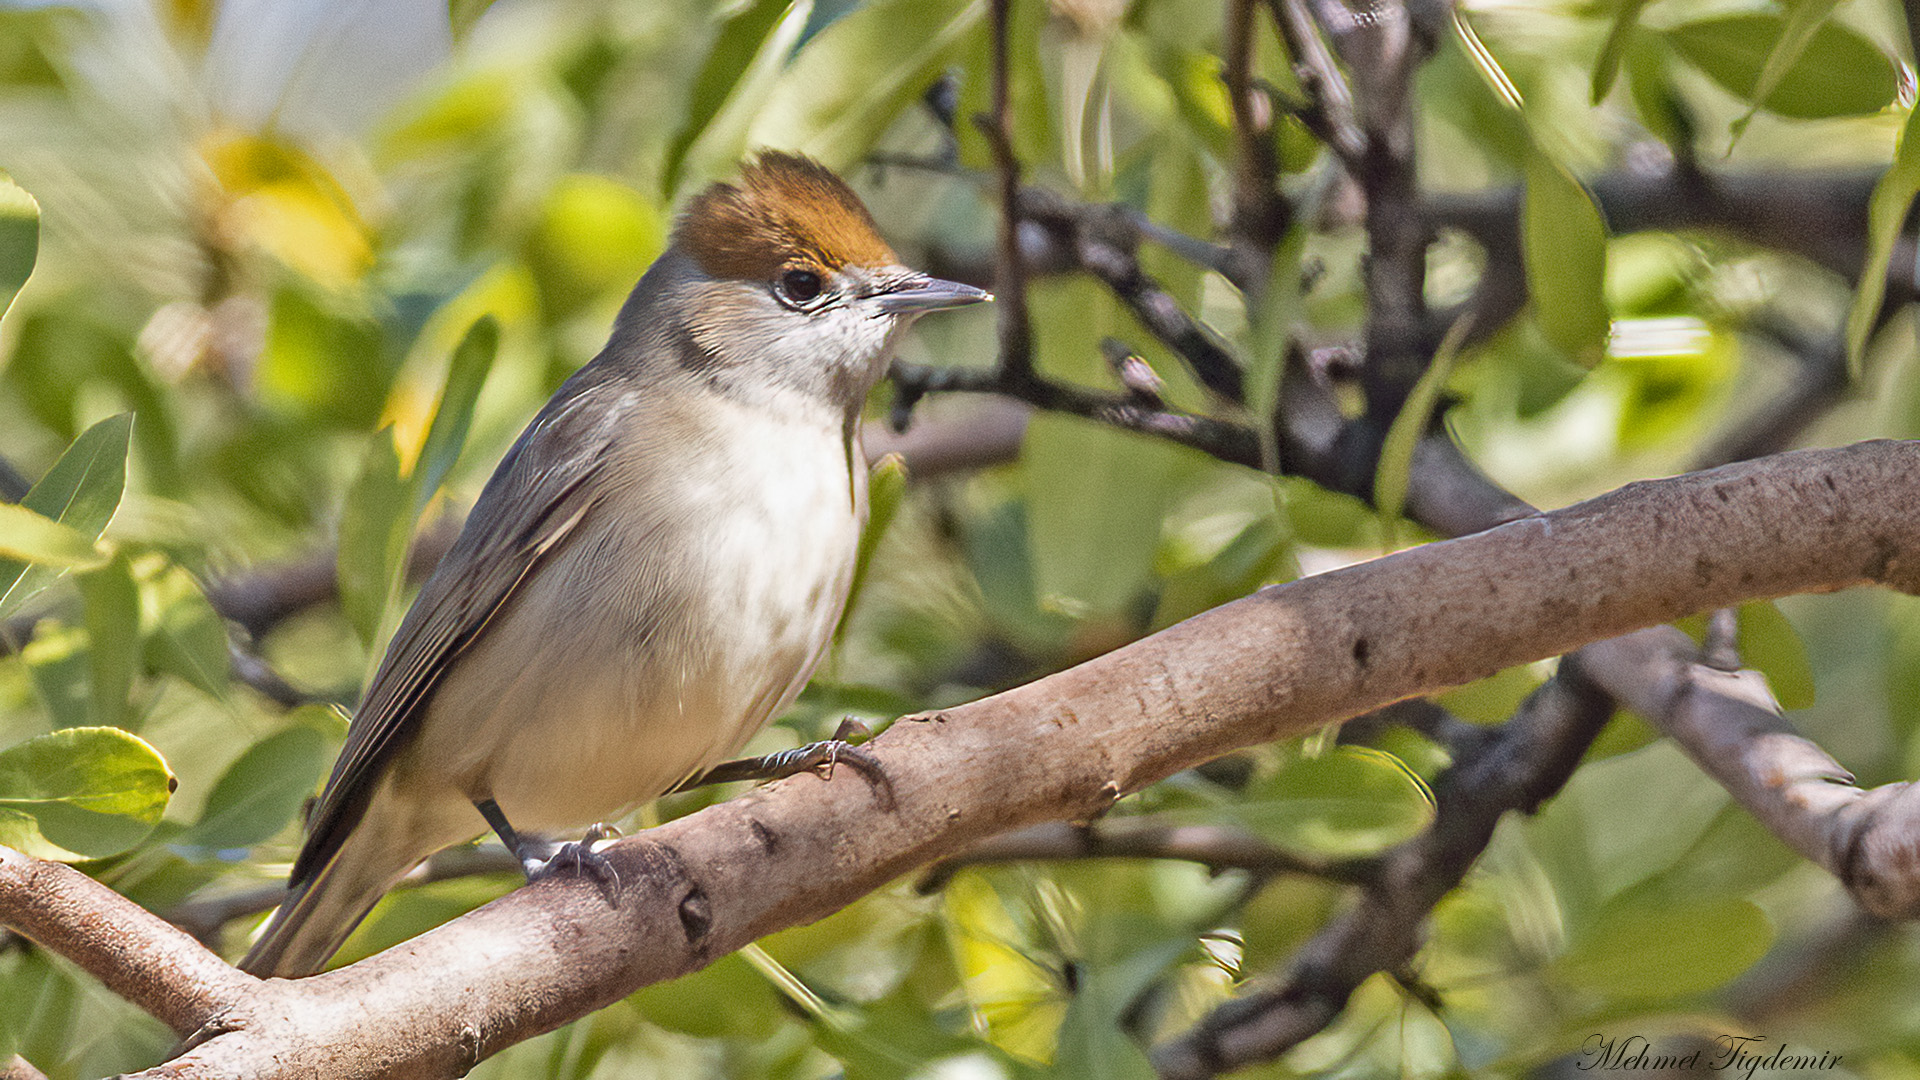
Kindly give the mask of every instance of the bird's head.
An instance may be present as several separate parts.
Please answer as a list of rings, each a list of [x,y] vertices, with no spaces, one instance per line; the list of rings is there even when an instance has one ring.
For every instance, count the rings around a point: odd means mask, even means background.
[[[716,183],[692,200],[675,228],[662,284],[680,340],[681,361],[724,387],[749,394],[769,390],[799,391],[845,409],[857,407],[883,372],[898,335],[920,314],[990,300],[990,294],[971,286],[940,280],[906,267],[878,234],[871,216],[856,194],[827,168],[803,156],[767,150],[748,163],[738,183]],[[650,290],[644,279],[629,308]],[[645,314],[656,318],[663,313],[657,306]]]

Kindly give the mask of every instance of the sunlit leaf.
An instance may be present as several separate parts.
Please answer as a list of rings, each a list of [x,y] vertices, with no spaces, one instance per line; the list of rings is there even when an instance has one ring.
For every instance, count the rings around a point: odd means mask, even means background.
[[[1893,249],[1916,193],[1920,193],[1920,107],[1911,111],[1902,130],[1891,166],[1875,185],[1869,205],[1868,249],[1846,322],[1849,370],[1857,378],[1868,341],[1879,318],[1887,271]]]
[[[0,504],[0,557],[63,569],[91,569],[105,564],[108,556],[81,532],[16,504]]]
[[[37,258],[39,233],[39,206],[34,198],[16,184],[4,170],[0,170],[0,319],[4,318],[14,299],[31,274]]]
[[[1813,671],[1805,646],[1793,625],[1774,603],[1758,601],[1741,606],[1738,617],[1737,650],[1743,665],[1759,671],[1766,676],[1769,687],[1783,710],[1809,709],[1815,702],[1815,688]]]
[[[1330,857],[1350,857],[1372,854],[1414,836],[1433,819],[1432,794],[1415,774],[1392,756],[1370,748],[1337,745],[1318,757],[1295,756],[1276,773],[1249,787],[1244,799],[1228,808],[1233,817],[1282,848]]]
[[[1794,41],[1786,37],[1790,28],[1797,37],[1808,30],[1797,22],[1803,11],[1813,15],[1826,0],[1802,0],[1790,17],[1767,13],[1733,14],[1688,22],[1665,32],[1675,50],[1729,92],[1785,117],[1808,119],[1876,113],[1896,99],[1898,76],[1891,60],[1873,42],[1841,24],[1826,19],[1811,30],[1764,99],[1755,100],[1771,58],[1793,52]]]
[[[1732,124],[1731,132],[1736,141],[1743,134],[1760,107],[1759,102],[1771,98],[1785,76],[1805,52],[1813,37],[1837,5],[1838,0],[1795,0],[1789,5],[1783,30],[1768,54],[1756,80],[1746,95],[1750,100],[1749,110]]]
[[[306,799],[312,796],[329,763],[332,749],[325,737],[313,727],[299,723],[252,745],[222,773],[209,793],[199,820],[174,838],[174,842],[216,849],[243,848],[272,838],[292,819]]]
[[[671,191],[687,153],[731,97],[756,70],[772,70],[796,41],[812,4],[806,0],[752,0],[728,15],[689,90],[686,114],[666,150],[660,170]],[[772,50],[765,50],[783,23],[790,24],[784,41]]]
[[[1765,954],[1774,940],[1774,929],[1766,914],[1748,899],[1725,897],[1697,901],[1611,904],[1591,925],[1581,928],[1570,951],[1556,961],[1550,971],[1558,981],[1627,1001],[1678,998],[1719,987],[1749,968]]]
[[[145,643],[144,661],[153,670],[171,675],[212,696],[223,697],[230,691],[229,639],[225,621],[213,608],[197,582],[177,569],[150,583],[151,599],[160,606]]]
[[[337,568],[342,609],[363,644],[372,647],[378,635],[389,601],[397,585],[411,526],[411,487],[400,475],[399,458],[389,431],[384,430],[371,438],[359,474],[349,489],[341,515]]]
[[[1586,189],[1565,169],[1536,149],[1528,158],[1522,228],[1523,250],[1535,319],[1546,338],[1569,359],[1591,368],[1604,357],[1610,322],[1605,300],[1607,231],[1599,210]]]
[[[677,157],[678,173],[665,173],[670,195],[732,172],[745,152],[760,145],[790,146],[786,140],[755,141],[749,131],[782,83],[783,74],[814,10],[813,0],[793,0],[751,50],[751,59],[731,73],[715,73],[713,90],[719,91],[722,80],[731,84],[702,126],[688,134],[690,140]],[[747,42],[743,40],[728,43],[744,50]]]
[[[1591,85],[1590,102],[1596,106],[1608,95],[1615,81],[1628,46],[1638,27],[1639,17],[1648,0],[1619,0],[1618,9],[1595,65]]]
[[[162,815],[177,781],[162,758],[150,745],[128,732],[114,728],[86,727],[54,731],[0,751],[0,843],[40,858],[68,861],[108,857],[131,848],[149,833]]]
[[[859,162],[903,109],[915,102],[956,54],[964,36],[982,20],[986,7],[984,0],[877,0],[854,10],[809,39],[777,82],[748,132],[748,144],[786,147],[808,153],[833,168],[846,169]]]
[[[475,322],[454,350],[443,389],[419,459],[410,478],[414,489],[414,513],[418,512],[437,491],[463,449],[478,398],[498,351],[500,338],[499,324],[493,316],[487,314]]]
[[[122,414],[100,421],[79,436],[16,507],[0,507],[7,515],[0,526],[0,617],[6,617],[64,573],[66,568],[99,566],[105,557],[92,546],[113,516],[122,496],[133,415]],[[43,565],[29,567],[24,563],[37,560],[26,548],[48,545],[70,557],[56,556]],[[7,548],[9,541],[24,548],[10,557]],[[48,530],[46,521],[56,522],[64,529]]]
[[[83,601],[91,683],[89,697],[91,722],[97,726],[131,727],[130,695],[138,663],[140,636],[140,601],[128,559],[123,553],[99,569],[78,576],[78,582]]]

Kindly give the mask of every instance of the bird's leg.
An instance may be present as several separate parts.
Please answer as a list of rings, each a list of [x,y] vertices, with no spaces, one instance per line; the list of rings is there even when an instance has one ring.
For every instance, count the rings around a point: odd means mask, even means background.
[[[474,802],[475,807],[521,865],[529,884],[566,868],[589,876],[598,884],[610,905],[617,906],[620,892],[620,878],[609,860],[591,847],[599,841],[620,836],[618,830],[604,823],[592,825],[581,840],[556,845],[544,840],[522,836],[508,821],[496,802],[490,798]]]
[[[815,772],[830,780],[836,764],[845,763],[863,774],[886,803],[892,803],[892,788],[879,760],[871,754],[847,741],[848,737],[866,732],[865,726],[850,718],[843,721],[833,738],[766,755],[721,763],[682,782],[670,790],[669,794],[721,783],[752,780],[775,780],[806,772]]]

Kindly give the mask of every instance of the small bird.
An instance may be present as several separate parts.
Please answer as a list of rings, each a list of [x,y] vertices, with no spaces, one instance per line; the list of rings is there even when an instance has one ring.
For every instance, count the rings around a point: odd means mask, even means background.
[[[254,975],[292,977],[316,972],[388,889],[429,854],[493,829],[533,879],[566,864],[606,873],[591,839],[556,847],[536,838],[611,819],[722,763],[792,702],[822,657],[847,597],[867,502],[858,413],[902,333],[920,314],[990,299],[988,293],[902,267],[858,197],[833,172],[805,157],[767,150],[746,165],[739,184],[717,183],[695,197],[676,224],[670,246],[634,287],[601,354],[566,381],[512,446],[477,500],[460,535],[399,626],[354,719],[290,875],[290,892],[240,966]],[[845,746],[826,743],[729,766],[728,778],[779,775],[830,764]]]

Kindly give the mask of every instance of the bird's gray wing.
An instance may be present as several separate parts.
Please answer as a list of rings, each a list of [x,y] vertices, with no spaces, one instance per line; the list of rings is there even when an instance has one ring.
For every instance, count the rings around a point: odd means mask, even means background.
[[[545,557],[564,541],[591,510],[597,494],[590,480],[605,462],[616,431],[637,404],[636,395],[609,382],[590,366],[565,385],[514,444],[484,489],[457,541],[423,588],[396,633],[351,724],[346,743],[311,819],[308,838],[290,874],[297,885],[325,866],[361,818],[393,755],[415,732],[441,679]]]

